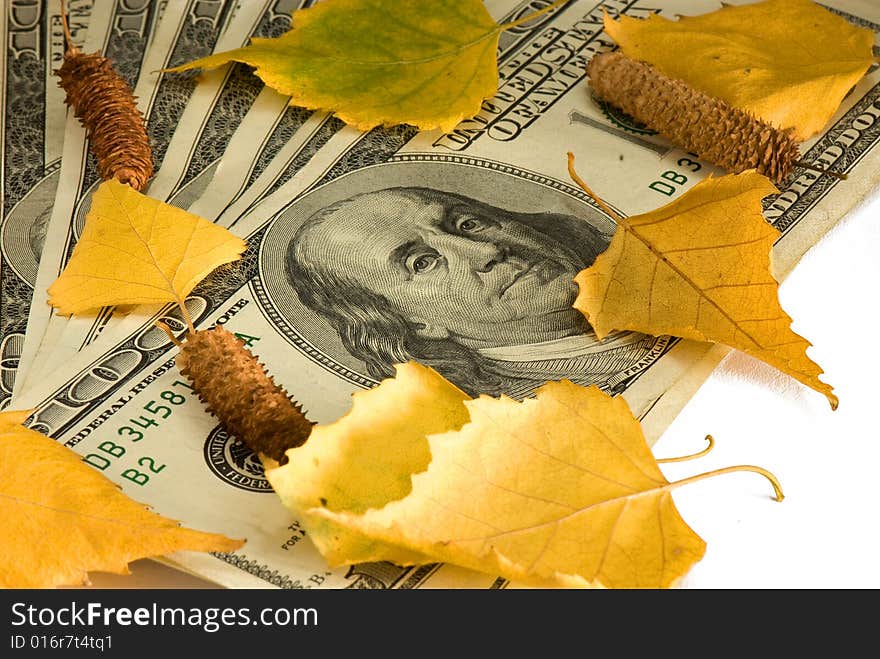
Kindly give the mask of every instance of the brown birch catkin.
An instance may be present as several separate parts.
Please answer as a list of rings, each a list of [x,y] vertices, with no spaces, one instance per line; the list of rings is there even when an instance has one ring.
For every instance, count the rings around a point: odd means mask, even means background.
[[[308,439],[313,423],[307,419],[299,404],[291,400],[283,388],[277,385],[241,340],[219,325],[211,329],[192,332],[182,344],[175,360],[180,372],[192,382],[195,390],[209,411],[218,418],[229,432],[257,453],[267,456],[283,465],[287,460],[284,452],[289,448],[300,446]]]
[[[782,131],[748,113],[725,102],[694,89],[682,81],[666,77],[648,64],[630,59],[618,50],[594,56],[588,65],[589,84],[599,98],[615,106],[684,149],[732,173],[755,169],[777,183],[782,182],[792,171],[799,156],[798,145],[789,131]]]
[[[53,72],[60,77],[59,83],[66,93],[65,103],[73,109],[74,114],[85,128],[94,154],[98,162],[99,174],[103,180],[115,178],[139,191],[143,189],[153,174],[152,152],[143,116],[137,107],[131,88],[115,70],[111,61],[98,53],[86,55],[75,46],[71,39],[62,1],[62,20],[68,46],[61,67]]]

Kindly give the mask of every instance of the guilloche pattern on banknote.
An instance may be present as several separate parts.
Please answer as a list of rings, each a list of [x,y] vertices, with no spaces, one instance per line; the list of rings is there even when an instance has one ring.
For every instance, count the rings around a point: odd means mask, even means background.
[[[266,147],[259,155],[255,162],[247,183],[248,187],[256,180],[283,145],[287,143],[305,119],[304,113],[312,112],[296,106],[291,106],[286,111],[267,141]],[[341,123],[337,123],[337,130],[341,129]]]
[[[283,187],[329,140],[346,125],[336,117],[329,117],[319,129],[312,138],[281,173],[270,187],[263,193],[263,197],[270,195]],[[300,119],[298,113],[301,109],[292,107],[285,114],[278,131],[273,132],[266,150],[261,156],[254,169],[251,182],[266,166],[265,156],[271,153],[270,149],[275,148],[275,144],[283,143],[284,136]]]

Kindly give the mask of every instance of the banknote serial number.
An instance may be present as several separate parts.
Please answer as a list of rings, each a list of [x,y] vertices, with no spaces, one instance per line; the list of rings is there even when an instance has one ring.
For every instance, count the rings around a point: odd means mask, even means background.
[[[653,191],[668,197],[672,196],[688,182],[689,178],[686,174],[673,170],[667,170],[660,174],[659,179],[651,182],[648,187]],[[696,160],[696,154],[689,153],[688,155],[693,157],[685,157],[678,159],[676,166],[688,172],[696,173],[700,171],[704,165]]]
[[[129,418],[130,425],[123,426],[118,429],[117,434],[126,437],[133,443],[141,441],[145,436],[143,431],[156,427],[160,427],[160,420],[168,419],[172,414],[174,407],[184,404],[187,399],[181,392],[172,390],[163,390],[158,397],[167,404],[154,400],[147,402],[142,408],[149,416],[143,414],[135,418]],[[192,387],[185,383],[177,380],[171,386],[183,387],[192,392]],[[132,426],[136,426],[142,430],[137,429]]]
[[[194,393],[194,389],[186,382],[175,380],[168,388],[160,392],[157,398],[149,401],[141,407],[142,413],[137,413],[128,420],[128,424],[122,426],[117,429],[117,435],[131,444],[137,444],[161,427],[174,413],[174,411],[187,402],[189,394]],[[97,452],[86,455],[83,460],[92,466],[102,471],[108,468],[113,462],[125,456],[132,447],[115,441],[105,440],[98,445]],[[152,477],[162,472],[168,466],[147,455],[143,455],[135,461],[139,468],[129,467],[121,472],[121,477],[135,484],[142,486],[147,485]]]
[[[13,650],[30,649],[40,649],[61,650],[74,649],[109,650],[112,645],[112,639],[110,635],[103,636],[64,634],[66,635],[46,634],[23,635],[16,634],[10,637],[10,646]]]

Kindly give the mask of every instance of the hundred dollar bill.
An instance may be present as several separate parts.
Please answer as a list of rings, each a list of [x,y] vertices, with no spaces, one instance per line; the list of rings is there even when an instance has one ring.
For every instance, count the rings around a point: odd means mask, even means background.
[[[0,410],[9,404],[24,344],[27,321],[47,224],[59,179],[66,112],[65,93],[59,86],[54,70],[60,67],[66,47],[60,12],[61,3],[48,0],[9,0],[0,16],[0,36],[3,40],[2,86],[3,100],[0,110],[2,114],[2,213],[0,221]],[[92,0],[71,0],[67,5],[67,22],[74,44],[82,48],[92,9]]]
[[[604,248],[614,227],[612,220],[568,178],[565,153],[574,150],[580,174],[623,216],[655,208],[717,170],[595,103],[585,87],[585,62],[612,44],[602,32],[602,10],[639,16],[657,9],[653,2],[579,0],[503,36],[499,50],[500,90],[477,117],[447,134],[419,133],[404,126],[355,134],[330,163],[313,159],[300,172],[232,225],[250,246],[241,260],[218,269],[185,300],[188,312],[199,328],[219,324],[238,335],[317,423],[330,423],[349,411],[352,393],[372,387],[393,373],[393,364],[412,359],[429,365],[470,393],[524,397],[544,381],[563,379],[595,385],[628,401],[652,444],[727,351],[708,344],[622,332],[599,341],[581,318],[570,313],[572,277]],[[188,524],[248,539],[244,548],[231,554],[173,556],[176,565],[226,586],[325,587],[506,586],[505,582],[437,565],[405,568],[385,563],[330,570],[316,553],[295,515],[278,504],[255,456],[206,412],[174,364],[175,347],[153,323],[160,317],[181,335],[186,331],[178,310],[166,306],[150,318],[128,319],[113,348],[55,382],[50,393],[27,403],[36,410],[27,423],[68,446],[135,497]],[[766,205],[767,216],[782,232],[773,254],[779,272],[788,272],[804,251],[878,183],[880,128],[880,77],[874,70],[853,91],[824,133],[805,146],[804,157],[848,174],[847,181],[799,170]],[[840,1],[834,6],[850,20],[879,29],[880,9]],[[669,15],[712,10],[714,3],[663,3]],[[532,3],[508,4],[503,19],[535,8]]]
[[[211,53],[215,44],[233,17],[237,4],[232,0],[201,2],[197,0],[171,0],[163,4],[148,1],[97,0],[96,19],[89,32],[86,52],[100,52],[112,60],[117,70],[133,89],[140,110],[144,113],[156,170],[161,169],[168,145],[180,117],[197,83],[197,75],[165,74],[160,71]],[[79,237],[93,192],[101,181],[83,129],[71,114],[66,127],[61,183],[58,187],[28,319],[26,337],[13,394],[17,396],[32,382],[42,378],[42,370],[56,358],[49,359],[67,322],[66,318],[54,314],[47,304],[47,289],[63,270]],[[108,309],[93,321],[96,328],[101,329],[113,312]]]

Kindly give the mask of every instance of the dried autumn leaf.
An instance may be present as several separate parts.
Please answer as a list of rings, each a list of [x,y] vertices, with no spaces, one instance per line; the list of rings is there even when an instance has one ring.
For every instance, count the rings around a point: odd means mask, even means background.
[[[180,550],[229,552],[240,548],[245,543],[221,535],[182,528],[178,522],[150,511],[147,507],[131,499],[101,473],[83,463],[79,455],[41,434],[22,426],[29,412],[0,412],[0,515],[4,521],[4,531],[0,546],[0,588],[50,588],[87,583],[87,573],[96,571],[129,574],[128,563],[139,558],[162,556]]]
[[[424,366],[409,364],[370,393],[369,406],[357,411],[359,421],[316,428],[322,439],[313,438],[304,448],[321,448],[321,456],[298,449],[288,451],[289,465],[266,472],[275,489],[304,519],[309,534],[332,565],[383,560],[405,563],[446,562],[536,586],[670,587],[704,555],[705,544],[681,518],[669,493],[677,486],[718,473],[739,470],[765,471],[754,467],[732,467],[671,483],[663,477],[635,418],[622,398],[612,398],[595,387],[584,388],[566,381],[548,383],[537,390],[536,397],[520,402],[505,397],[468,399]],[[354,460],[367,478],[390,471],[395,494],[384,497],[382,487],[364,482],[349,489],[349,467]],[[429,448],[429,459],[390,461],[398,451],[410,451],[414,440],[422,454]],[[414,429],[445,429],[423,438],[415,431],[393,436],[389,428]],[[441,412],[423,404],[433,390],[445,401]],[[323,523],[333,524],[320,535],[313,533]],[[471,419],[459,429],[463,417],[458,408]],[[298,492],[303,486],[312,491],[304,497]],[[360,489],[370,500],[359,499]],[[297,478],[309,475],[308,484]]]
[[[819,132],[835,113],[844,97],[875,61],[873,54],[874,35],[869,29],[855,26],[810,0],[766,0],[748,5],[727,5],[716,11],[696,16],[684,16],[675,21],[653,14],[645,20],[622,16],[617,20],[605,15],[605,29],[630,59],[647,62],[666,76],[684,81],[694,88],[748,112],[780,129],[793,129],[795,138],[800,142]]]
[[[822,369],[805,354],[811,343],[791,330],[791,319],[778,302],[778,283],[771,273],[770,252],[779,232],[763,218],[761,199],[778,191],[767,178],[753,171],[704,180],[667,205],[645,214],[617,219],[618,227],[608,248],[590,266],[575,277],[580,289],[574,305],[588,319],[600,339],[613,330],[628,330],[721,343],[747,353],[771,365],[826,396],[834,409],[839,401],[829,385],[819,379]],[[592,195],[588,189],[571,169],[573,178]]]
[[[495,93],[498,79],[496,55],[499,33],[535,16],[529,16],[507,25],[497,25],[480,0],[462,0],[455,2],[400,0],[324,0],[314,6],[294,12],[292,30],[275,39],[254,38],[248,46],[199,59],[168,71],[217,67],[235,60],[255,67],[255,74],[276,91],[291,97],[291,104],[335,112],[340,119],[364,131],[379,125],[411,124],[422,130],[438,128],[445,131],[478,112],[482,101]],[[557,2],[536,13],[543,13],[561,3]]]
[[[431,458],[426,435],[459,428],[470,418],[462,403],[468,396],[431,369],[414,363],[396,365],[396,378],[386,380],[377,388],[354,393],[351,412],[332,424],[314,426],[307,444],[286,452],[288,462],[282,468],[265,461],[267,478],[286,506],[300,512],[321,506],[332,511],[362,512],[406,496],[411,490],[410,475],[426,470]],[[306,515],[309,536],[332,563],[361,562],[358,557],[372,555],[375,551],[374,543],[368,538],[347,530],[320,517]],[[411,552],[394,553],[391,548],[385,548],[388,559],[400,563],[413,562],[418,555]]]
[[[185,211],[151,198],[116,180],[103,181],[93,196],[82,235],[63,273],[49,288],[49,303],[63,314],[73,314],[111,305],[178,302],[182,307],[183,300],[202,279],[219,265],[237,260],[246,248],[246,243],[223,228]]]

